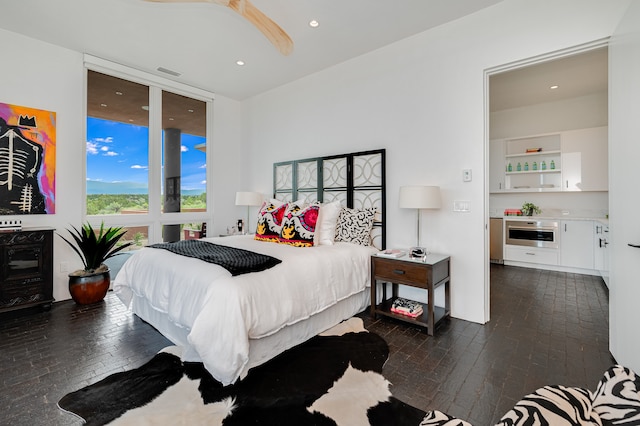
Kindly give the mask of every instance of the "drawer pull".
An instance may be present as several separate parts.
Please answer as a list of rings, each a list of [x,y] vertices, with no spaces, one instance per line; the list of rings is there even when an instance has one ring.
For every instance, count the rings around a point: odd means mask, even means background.
[[[396,268],[393,272],[398,275],[402,275],[405,274],[405,271],[397,269]]]
[[[527,255],[535,256],[535,253],[529,252],[524,253]]]

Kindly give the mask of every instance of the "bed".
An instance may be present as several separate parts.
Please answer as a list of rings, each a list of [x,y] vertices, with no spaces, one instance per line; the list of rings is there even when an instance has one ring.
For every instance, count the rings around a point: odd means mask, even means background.
[[[149,323],[175,344],[184,346],[184,361],[201,361],[214,378],[226,386],[244,377],[249,370],[363,310],[369,305],[370,255],[385,246],[384,221],[385,213],[384,150],[364,152],[278,163],[274,164],[274,197],[290,205],[303,198],[310,204],[320,203],[320,211],[329,204],[341,206],[341,212],[375,211],[375,217],[367,237],[367,246],[350,241],[349,227],[341,227],[342,213],[337,224],[339,237],[331,244],[321,244],[316,237],[314,247],[303,247],[275,242],[256,240],[253,234],[202,239],[215,244],[245,250],[274,257],[283,262],[263,271],[233,276],[221,266],[186,257],[159,248],[143,248],[132,255],[122,267],[114,280],[113,287],[119,298],[138,316]]]

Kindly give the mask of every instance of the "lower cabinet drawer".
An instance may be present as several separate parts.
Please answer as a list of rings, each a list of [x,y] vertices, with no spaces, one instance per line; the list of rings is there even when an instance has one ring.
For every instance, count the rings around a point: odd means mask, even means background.
[[[559,264],[558,249],[540,248],[531,248],[508,246],[505,246],[505,260],[514,261],[534,263],[540,264],[555,265]]]

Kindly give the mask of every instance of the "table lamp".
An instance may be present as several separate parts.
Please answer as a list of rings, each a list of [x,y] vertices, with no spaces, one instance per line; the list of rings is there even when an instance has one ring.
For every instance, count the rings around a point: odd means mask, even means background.
[[[246,225],[243,230],[243,234],[247,234],[247,229],[250,229],[249,223],[250,207],[253,206],[261,206],[263,202],[263,194],[256,192],[237,192],[235,202],[236,206],[247,206],[247,220]]]
[[[440,188],[437,186],[414,186],[404,186],[400,187],[399,198],[399,208],[411,208],[417,210],[417,245],[411,248],[410,254],[414,257],[420,257],[426,255],[427,253],[424,247],[421,247],[420,228],[420,218],[422,209],[437,209],[441,208],[441,199]]]

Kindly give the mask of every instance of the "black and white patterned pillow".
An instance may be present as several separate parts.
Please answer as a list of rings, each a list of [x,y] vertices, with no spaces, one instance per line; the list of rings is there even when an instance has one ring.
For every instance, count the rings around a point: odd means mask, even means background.
[[[457,418],[446,413],[436,410],[428,411],[419,426],[472,426],[471,424],[463,420]]]
[[[598,426],[602,425],[598,413],[593,410],[592,395],[589,390],[576,387],[567,387],[560,385],[552,385],[537,389],[534,393],[527,395],[500,419],[496,426],[557,425],[589,425]]]
[[[640,378],[634,371],[620,365],[615,365],[608,369],[599,383],[597,388],[593,396],[593,404],[594,410],[599,414],[603,425],[607,426],[612,425],[636,425],[640,424]]]
[[[366,246],[371,245],[371,237],[370,235],[373,225],[375,213],[375,208],[358,209],[354,209],[343,207],[338,218],[335,241],[342,242],[348,242]]]

